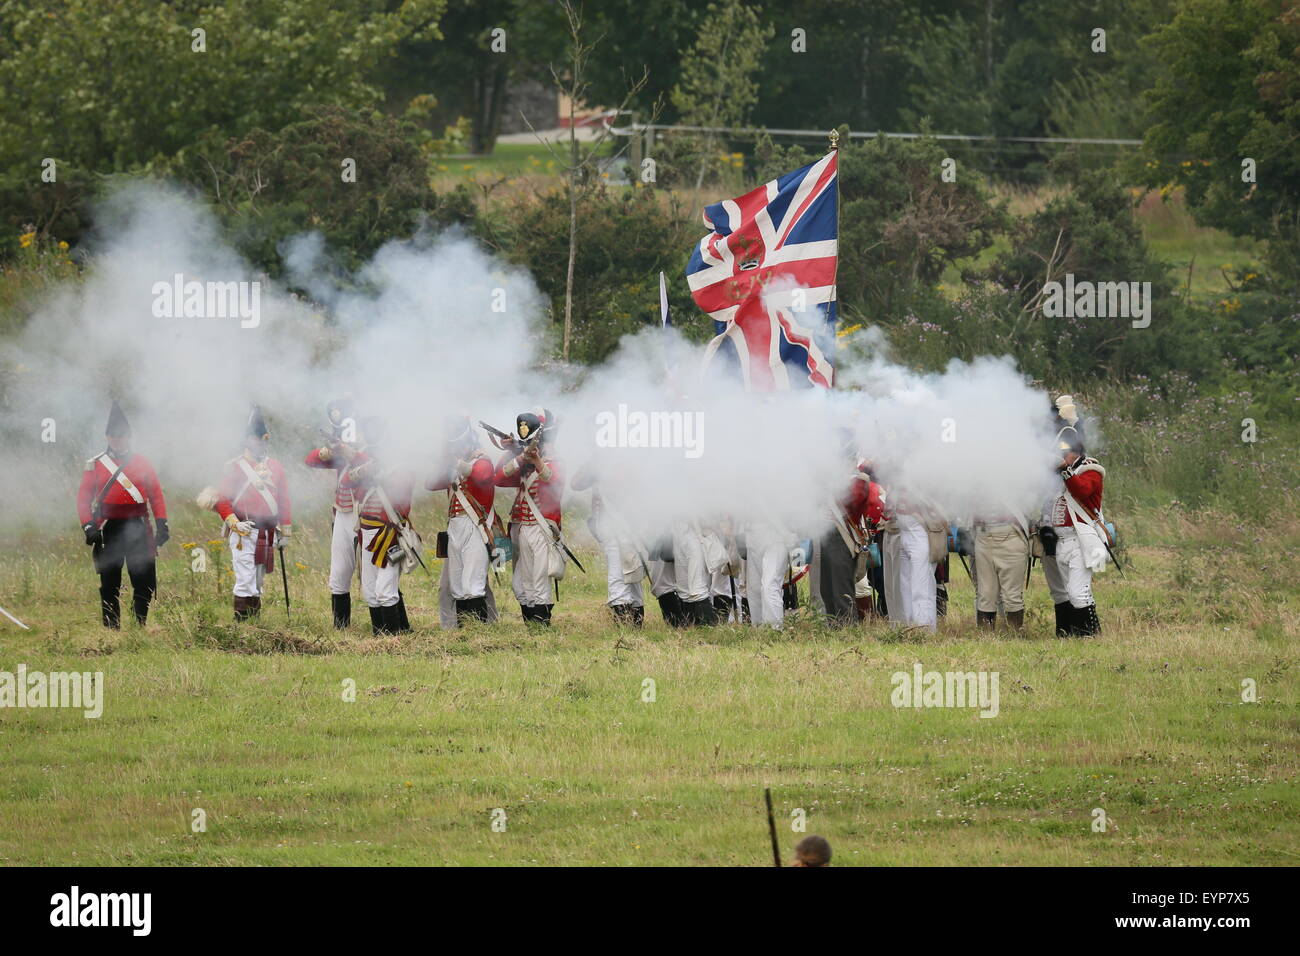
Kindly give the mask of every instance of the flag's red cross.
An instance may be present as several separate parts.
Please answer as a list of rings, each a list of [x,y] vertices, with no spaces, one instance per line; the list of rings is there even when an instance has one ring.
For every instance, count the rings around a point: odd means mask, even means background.
[[[815,306],[833,303],[837,252],[833,185],[836,177],[836,153],[778,181],[770,182],[738,198],[708,207],[704,221],[715,231],[701,240],[688,267],[688,279],[697,305],[726,326],[721,335],[735,342],[747,366],[745,379],[752,390],[789,387],[782,365],[781,339],[805,352],[810,383],[830,388],[834,370],[800,317],[801,313],[822,317]],[[804,289],[805,309],[795,313],[789,296],[795,289]],[[793,230],[802,223],[809,225],[796,241],[790,241]],[[778,198],[784,211],[774,220],[772,213]],[[773,291],[765,304],[764,291]]]

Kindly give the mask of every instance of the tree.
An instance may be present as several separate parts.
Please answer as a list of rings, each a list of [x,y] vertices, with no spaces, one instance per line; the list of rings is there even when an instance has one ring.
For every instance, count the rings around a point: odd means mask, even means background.
[[[569,210],[568,249],[566,273],[562,357],[565,362],[569,360],[572,328],[574,275],[577,255],[579,194],[596,165],[596,160],[610,136],[609,126],[601,126],[592,142],[581,146],[577,137],[576,112],[579,104],[585,101],[589,87],[586,70],[592,52],[600,40],[589,42],[584,38],[583,6],[573,0],[559,0],[567,21],[568,39],[567,58],[563,72],[552,66],[552,77],[558,89],[568,98],[568,156],[563,158],[549,143],[547,147],[563,166],[567,185]],[[644,71],[632,86],[615,112],[624,110],[629,99],[639,93],[647,82],[648,74]]]
[[[1187,0],[1173,21],[1150,37],[1149,45],[1163,69],[1148,100],[1152,122],[1144,141],[1145,176],[1151,186],[1171,184],[1184,187],[1189,208],[1199,223],[1269,241],[1268,263],[1283,277],[1300,281],[1300,75],[1300,5],[1293,0]]]
[[[401,43],[393,60],[382,69],[381,78],[388,93],[389,106],[398,110],[415,96],[435,98],[437,106],[432,114],[436,129],[466,117],[470,124],[470,151],[480,156],[493,152],[505,112],[511,84],[525,79],[549,80],[547,64],[562,53],[565,25],[562,10],[550,0],[447,0],[447,9],[440,22],[440,38],[410,38]]]
[[[670,96],[683,124],[704,127],[708,130],[718,127],[740,127],[747,123],[759,95],[755,76],[764,48],[773,35],[773,27],[760,23],[758,11],[737,0],[721,0],[712,5],[700,25],[694,45],[682,59],[682,77]],[[702,149],[695,186],[699,189],[710,166],[715,164],[720,138],[714,132],[706,131],[701,137]]]
[[[218,5],[196,2],[158,3],[153,0],[0,0],[0,165],[0,172],[36,177],[43,157],[56,157],[89,171],[119,172],[177,154],[203,139],[217,140],[254,127],[275,130],[300,117],[308,106],[338,104],[356,109],[380,103],[383,93],[373,82],[375,67],[405,37],[434,36],[446,0],[407,0],[399,5],[382,0],[232,0]]]

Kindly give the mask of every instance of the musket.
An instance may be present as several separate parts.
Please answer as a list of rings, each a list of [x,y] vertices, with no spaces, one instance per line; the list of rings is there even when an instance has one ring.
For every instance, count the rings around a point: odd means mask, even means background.
[[[514,436],[490,425],[480,419],[479,424],[489,435],[496,447],[502,450],[521,447],[532,441],[531,437],[522,443]],[[540,430],[534,434],[539,434]]]
[[[23,629],[30,630],[30,628],[3,607],[0,607],[0,613]]]
[[[776,867],[780,868],[782,864],[770,790],[770,788],[765,788],[764,794],[765,798],[768,826],[774,863]]]
[[[290,606],[290,599],[287,581],[287,568],[285,560],[283,544],[280,544],[277,549],[279,553],[282,576],[282,582],[286,605],[286,617],[287,623],[291,625]]]
[[[965,555],[958,551],[959,558],[970,580],[974,584],[970,569],[967,563]]]

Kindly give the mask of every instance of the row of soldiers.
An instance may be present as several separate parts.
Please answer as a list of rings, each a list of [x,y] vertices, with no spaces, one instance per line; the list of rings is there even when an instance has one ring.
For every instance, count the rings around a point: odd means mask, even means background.
[[[624,483],[591,462],[572,476],[570,487],[593,495],[589,526],[606,560],[607,605],[617,623],[643,624],[646,587],[671,627],[708,626],[723,620],[779,628],[797,600],[798,577],[809,571],[811,600],[832,626],[843,627],[871,616],[933,629],[945,607],[950,525],[929,502],[902,489],[888,495],[874,476],[874,463],[854,458],[846,435],[844,492],[826,507],[830,527],[820,539],[799,544],[780,523],[676,520],[654,541],[642,540],[625,517],[636,503],[619,500]],[[468,619],[490,622],[498,617],[489,574],[512,561],[512,588],[526,623],[548,625],[568,563],[578,561],[562,539],[563,470],[552,454],[555,418],[546,408],[519,413],[514,434],[489,430],[491,443],[502,453],[495,462],[485,453],[467,416],[447,420],[442,461],[423,487],[447,494],[447,530],[438,535],[440,624],[449,629]],[[1039,555],[1056,608],[1057,633],[1087,635],[1099,630],[1090,576],[1105,564],[1097,546],[1104,469],[1085,452],[1073,403],[1065,395],[1057,402],[1060,489],[1035,522],[1009,511],[977,516],[957,553],[973,555],[977,624],[992,627],[1000,608],[1012,627],[1023,628],[1027,564]],[[422,564],[423,543],[409,521],[417,476],[385,458],[385,423],[377,417],[356,419],[348,399],[330,402],[324,441],[304,457],[306,467],[335,471],[329,583],[335,628],[350,628],[352,582],[357,575],[376,635],[410,631],[400,577]],[[165,496],[151,463],[130,449],[130,425],[115,402],[106,429],[107,451],[87,461],[77,503],[87,543],[93,546],[105,627],[119,627],[122,565],[131,576],[135,617],[143,625],[156,587],[155,554],[168,538]],[[269,455],[269,430],[260,409],[252,407],[241,454],[227,462],[217,483],[203,490],[197,503],[221,517],[231,558],[235,620],[259,614],[265,580],[292,537],[292,506],[284,467]],[[515,491],[506,526],[494,509],[497,488]]]

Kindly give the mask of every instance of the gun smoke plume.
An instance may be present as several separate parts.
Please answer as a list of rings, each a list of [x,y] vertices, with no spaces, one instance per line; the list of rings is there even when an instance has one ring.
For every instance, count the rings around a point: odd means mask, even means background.
[[[442,466],[442,418],[458,412],[511,430],[517,411],[543,406],[555,412],[554,449],[568,475],[592,462],[603,492],[636,529],[649,537],[677,518],[769,520],[802,537],[829,527],[826,505],[846,487],[856,457],[870,457],[887,488],[906,487],[956,518],[993,507],[1034,511],[1049,487],[1050,403],[1004,357],[952,364],[941,374],[918,374],[890,361],[877,330],[855,333],[837,353],[837,389],[747,395],[738,383],[701,372],[702,348],[657,327],[626,338],[609,361],[574,378],[565,370],[539,368],[548,321],[545,300],[526,271],[497,260],[457,230],[385,245],[357,275],[341,278],[319,236],[299,236],[284,246],[288,286],[308,291],[310,302],[256,272],[226,241],[210,211],[172,186],[138,182],[113,191],[100,210],[83,281],[56,289],[18,336],[0,345],[0,431],[8,456],[0,477],[0,533],[41,527],[43,535],[76,532],[73,497],[82,461],[103,449],[103,426],[111,397],[121,401],[134,427],[133,447],[154,461],[172,503],[189,502],[239,450],[250,401],[261,404],[272,427],[272,453],[287,465],[300,522],[330,500],[331,484],[297,465],[318,438],[326,401],[350,392],[362,415],[381,415],[388,425],[383,454],[424,478]],[[157,286],[178,276],[204,283],[259,283],[260,320],[157,315]],[[600,424],[635,412],[678,423],[678,447],[638,447]],[[55,423],[56,441],[41,441],[46,419]],[[582,507],[588,495],[569,491],[566,504]]]

